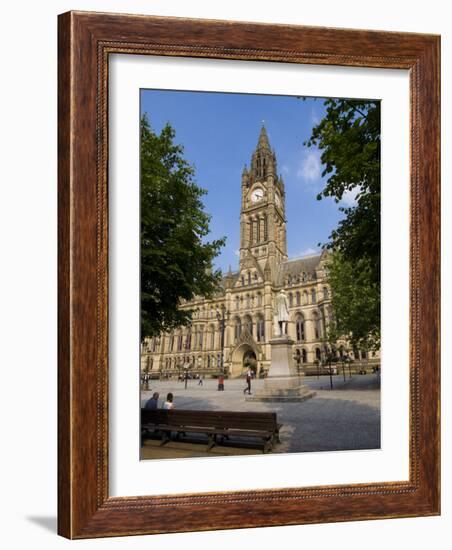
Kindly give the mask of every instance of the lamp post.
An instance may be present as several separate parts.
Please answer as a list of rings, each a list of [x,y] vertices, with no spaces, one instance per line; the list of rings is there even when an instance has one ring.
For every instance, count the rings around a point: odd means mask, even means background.
[[[352,360],[348,354],[347,354],[345,358],[346,363],[347,363],[349,374],[349,378],[353,377],[352,376],[351,371],[351,366]]]
[[[230,313],[224,304],[221,304],[220,308],[217,307],[216,312],[216,317],[219,323],[221,339],[220,345],[221,351],[220,372],[220,376],[224,377],[224,346],[225,332],[226,322],[229,318]]]
[[[185,364],[184,367],[184,385],[185,389],[187,389],[188,381],[188,364]]]
[[[333,358],[333,355],[331,351],[325,346],[324,350],[325,358],[325,362],[328,366],[328,371],[330,379],[330,387],[331,391],[333,389],[332,370],[331,366]]]
[[[345,374],[345,370],[346,354],[345,356],[342,350],[340,354],[340,359],[342,364],[343,378],[345,384],[346,379]]]

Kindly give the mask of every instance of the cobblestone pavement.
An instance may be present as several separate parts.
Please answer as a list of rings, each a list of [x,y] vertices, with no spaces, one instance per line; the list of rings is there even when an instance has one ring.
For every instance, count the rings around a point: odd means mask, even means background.
[[[225,380],[225,392],[218,392],[216,380],[204,380],[203,386],[199,386],[197,380],[189,380],[187,389],[183,388],[185,383],[174,380],[166,381],[151,381],[149,391],[141,391],[142,405],[157,390],[160,394],[160,399],[165,398],[168,392],[173,392],[175,408],[184,409],[250,411],[273,411],[277,413],[278,421],[284,425],[280,432],[281,444],[275,448],[273,452],[296,452],[371,449],[380,448],[380,375],[370,374],[368,375],[354,375],[350,379],[347,374],[344,382],[342,375],[333,376],[333,390],[330,391],[330,377],[303,377],[302,382],[317,392],[316,396],[306,401],[298,403],[246,402],[243,392],[245,385],[244,379]],[[263,385],[263,380],[252,380],[252,391]]]

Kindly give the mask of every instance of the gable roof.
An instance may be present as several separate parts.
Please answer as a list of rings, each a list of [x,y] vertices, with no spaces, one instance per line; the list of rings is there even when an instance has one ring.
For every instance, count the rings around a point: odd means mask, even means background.
[[[290,259],[280,264],[277,276],[276,285],[284,285],[288,276],[295,277],[305,273],[307,275],[315,278],[316,270],[317,269],[321,259],[322,254],[316,254],[312,255],[306,256],[300,258]]]

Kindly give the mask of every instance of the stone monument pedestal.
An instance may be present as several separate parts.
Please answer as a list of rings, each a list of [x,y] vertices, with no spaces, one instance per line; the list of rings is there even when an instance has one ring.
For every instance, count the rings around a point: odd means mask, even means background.
[[[293,364],[292,348],[294,342],[287,335],[283,335],[270,340],[271,350],[271,364],[268,375],[264,380],[264,386],[253,394],[246,397],[247,401],[288,402],[300,402],[317,395],[306,386],[303,385]]]

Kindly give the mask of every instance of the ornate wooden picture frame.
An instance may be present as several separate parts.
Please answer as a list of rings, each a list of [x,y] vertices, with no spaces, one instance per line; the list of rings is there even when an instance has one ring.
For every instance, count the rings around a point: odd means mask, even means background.
[[[59,16],[58,174],[59,242],[58,394],[59,408],[58,532],[67,538],[80,538],[282,525],[400,517],[438,515],[440,510],[440,357],[439,353],[440,155],[440,37],[429,35],[125,15],[71,12]],[[108,229],[108,78],[109,54],[174,56],[361,67],[407,69],[410,76],[410,361],[409,481],[139,497],[110,497],[108,481]]]

